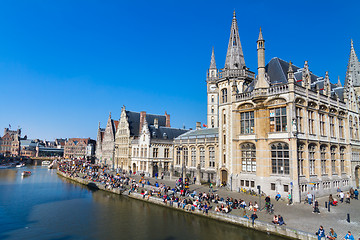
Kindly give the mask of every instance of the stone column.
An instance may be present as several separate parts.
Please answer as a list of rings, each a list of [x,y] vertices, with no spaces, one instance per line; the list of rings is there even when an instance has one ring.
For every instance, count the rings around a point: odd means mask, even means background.
[[[149,161],[148,169],[150,177],[153,177],[153,164],[155,164],[151,161],[150,163]]]
[[[158,162],[158,177],[160,180],[163,172],[163,170],[162,163],[160,162]]]
[[[201,180],[200,182],[201,174],[201,169],[200,164],[197,165],[196,178],[196,183],[194,184],[201,185]]]

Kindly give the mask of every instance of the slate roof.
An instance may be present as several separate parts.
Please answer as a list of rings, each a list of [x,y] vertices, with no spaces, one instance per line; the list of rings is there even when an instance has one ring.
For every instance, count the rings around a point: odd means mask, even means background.
[[[184,139],[189,138],[197,138],[214,137],[218,137],[218,128],[204,128],[206,129],[191,130],[177,137],[176,140]]]
[[[287,78],[287,74],[289,67],[289,63],[279,58],[276,57],[271,59],[269,63],[266,65],[265,69],[269,79],[272,86],[277,85],[284,84],[288,82]],[[324,78],[311,73],[311,89],[315,90],[316,89],[324,89]],[[301,85],[302,75],[302,68],[297,67],[296,65],[291,65],[294,72],[295,80],[295,84]],[[330,83],[332,92],[332,97],[336,93],[342,101],[343,97],[344,88],[336,84]],[[252,91],[254,88],[254,80],[247,88],[245,91],[248,92]]]
[[[154,126],[149,126],[150,135],[152,139],[157,139],[172,140],[180,135],[185,133],[189,131],[189,130],[184,129],[172,128],[160,126],[157,128]]]
[[[128,120],[130,131],[130,135],[134,136],[138,136],[139,135],[140,123],[140,113],[138,112],[126,111],[126,114],[128,118]],[[165,127],[166,125],[166,116],[162,115],[158,115],[150,114],[146,113],[146,120],[149,126],[150,125],[154,125],[154,119],[157,118],[158,120],[158,125],[161,126]]]

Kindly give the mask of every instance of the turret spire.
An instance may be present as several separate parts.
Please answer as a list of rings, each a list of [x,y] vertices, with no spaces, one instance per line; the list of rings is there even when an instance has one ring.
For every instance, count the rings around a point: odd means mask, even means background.
[[[209,69],[216,69],[216,64],[214,50],[214,46],[212,49],[212,53],[210,67]]]
[[[259,34],[258,41],[263,40],[262,30],[260,26],[260,29]]]
[[[360,63],[358,59],[354,48],[353,41],[351,38],[351,47],[349,59],[347,68],[347,72],[345,82],[345,86],[349,84],[348,82],[349,75],[351,75],[353,87],[359,87],[360,85],[360,73],[359,75],[360,69]]]
[[[338,87],[342,87],[341,81],[340,80],[340,76],[338,76],[338,80],[337,85]]]
[[[262,36],[262,32],[260,27],[259,38],[257,42],[257,47],[258,67],[258,73],[257,80],[255,86],[255,88],[264,88],[269,87],[269,83],[266,81],[265,72],[265,41]]]
[[[241,44],[239,35],[237,22],[235,10],[234,10],[232,23],[231,30],[228,47],[225,64],[225,68],[228,69],[241,69],[245,66],[245,62],[244,58]]]
[[[289,65],[289,66],[287,74],[288,79],[288,83],[294,83],[295,81],[294,72],[292,68],[292,63],[290,60]]]

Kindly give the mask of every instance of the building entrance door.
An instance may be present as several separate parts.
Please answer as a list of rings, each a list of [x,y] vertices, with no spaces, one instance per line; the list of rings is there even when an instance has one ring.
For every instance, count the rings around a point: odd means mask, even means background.
[[[133,173],[135,174],[137,170],[136,165],[136,163],[133,163]]]
[[[153,163],[153,177],[155,177],[158,173],[158,164],[157,163]]]
[[[220,174],[221,178],[222,179],[220,179],[222,184],[225,186],[226,186],[228,177],[228,174],[226,170],[221,170],[221,176]]]

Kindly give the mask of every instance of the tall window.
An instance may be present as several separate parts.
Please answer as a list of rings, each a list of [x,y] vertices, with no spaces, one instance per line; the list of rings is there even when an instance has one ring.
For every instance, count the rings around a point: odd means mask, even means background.
[[[336,174],[336,147],[334,146],[332,146],[330,150],[331,154],[331,171],[333,175]]]
[[[225,88],[221,90],[222,102],[222,103],[226,103],[227,101],[227,89]]]
[[[350,139],[353,139],[353,125],[352,116],[350,116],[349,119],[349,125],[350,135]]]
[[[272,173],[275,174],[289,174],[289,149],[288,144],[284,143],[278,143],[276,144],[272,144],[271,147],[271,151],[272,169]]]
[[[339,126],[339,136],[340,138],[344,138],[344,122],[343,118],[338,118]]]
[[[226,122],[226,113],[224,109],[223,111],[223,123],[225,126]]]
[[[333,116],[329,116],[330,124],[330,135],[331,137],[335,137],[335,117]]]
[[[224,133],[223,138],[223,143],[225,146],[226,142],[226,135]]]
[[[305,175],[304,174],[304,146],[303,144],[299,144],[298,149],[298,174],[301,176]]]
[[[196,167],[196,148],[194,147],[192,148],[191,149],[191,165],[192,167]]]
[[[321,174],[327,174],[326,167],[326,147],[327,146],[323,145],[320,147],[320,151],[321,165]]]
[[[176,164],[179,165],[180,165],[181,157],[181,152],[179,148],[177,148],[176,155]]]
[[[357,141],[358,139],[358,121],[356,117],[355,116],[354,123],[355,128],[354,137]]]
[[[297,128],[298,132],[301,132],[302,134],[303,130],[303,112],[302,108],[297,107],[296,110],[297,124]]]
[[[287,131],[287,122],[286,111],[286,107],[280,107],[282,108],[278,108],[270,109],[270,132],[282,132]]]
[[[169,158],[169,148],[165,148],[164,151],[164,158]]]
[[[215,152],[214,147],[209,147],[209,167],[210,167],[214,168],[215,166]]]
[[[185,166],[189,165],[188,164],[188,148],[183,148],[183,161]]]
[[[214,103],[214,96],[212,94],[211,98],[211,102]]]
[[[254,133],[254,112],[252,111],[250,112],[244,112],[240,114],[241,120],[240,119],[241,125],[241,134],[245,134]]]
[[[213,115],[214,111],[214,107],[211,107],[211,112]]]
[[[158,157],[158,148],[153,148],[153,157],[156,158]]]
[[[308,120],[309,134],[315,134],[314,123],[314,111],[308,111]]]
[[[319,113],[320,125],[320,135],[322,136],[326,136],[325,121],[325,114],[321,113]]]
[[[200,166],[201,168],[205,168],[205,149],[204,147],[200,147]]]
[[[310,175],[315,175],[315,145],[309,145],[309,169]]]
[[[344,173],[345,171],[345,160],[344,156],[345,152],[345,148],[343,147],[341,147],[340,150],[340,167],[341,173]]]
[[[242,165],[242,171],[247,172],[256,172],[256,149],[254,144],[248,143],[249,144],[245,144],[241,145],[241,149]]]

